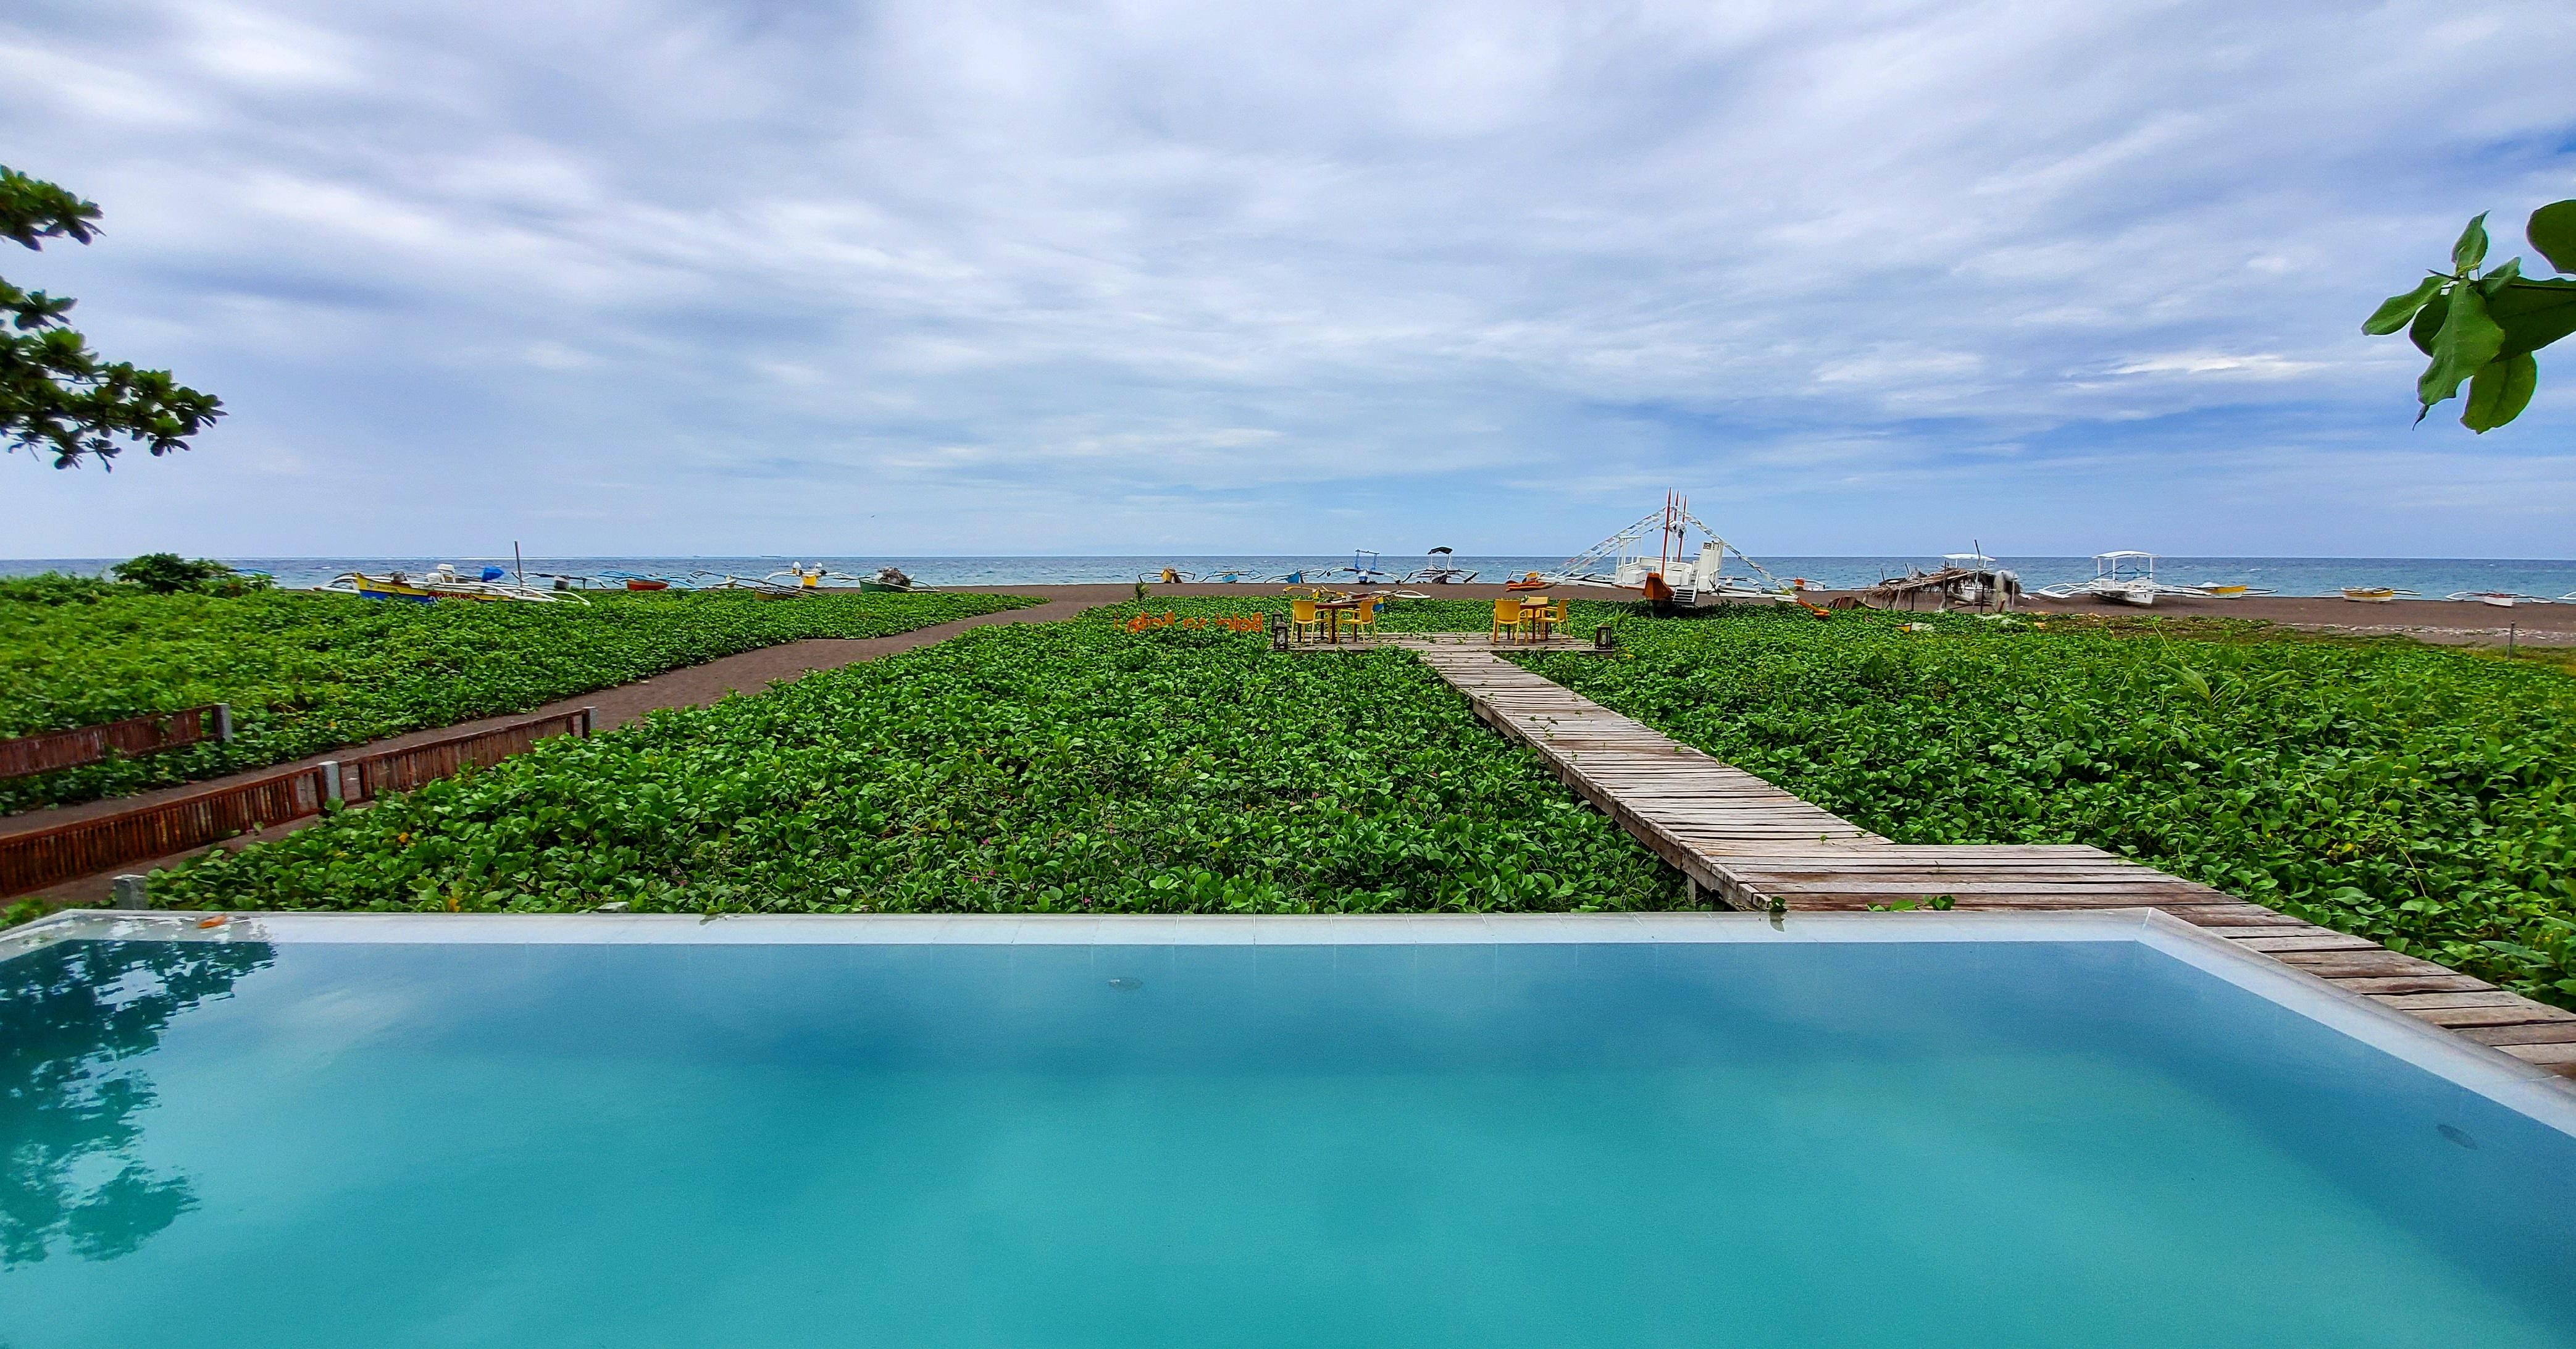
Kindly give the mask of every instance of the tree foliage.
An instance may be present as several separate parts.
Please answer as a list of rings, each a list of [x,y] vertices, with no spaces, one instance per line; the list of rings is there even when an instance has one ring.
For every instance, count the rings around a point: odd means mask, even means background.
[[[2523,277],[2520,256],[2479,273],[2490,246],[2483,213],[2472,219],[2455,244],[2449,272],[2433,272],[2413,289],[2384,301],[2362,326],[2365,333],[2384,336],[2403,329],[2431,361],[2418,380],[2419,423],[2432,406],[2456,396],[2463,382],[2469,386],[2461,423],[2479,434],[2512,421],[2527,406],[2537,387],[2537,365],[2533,353],[2576,329],[2576,279]],[[2544,205],[2529,217],[2525,234],[2534,249],[2558,273],[2576,272],[2576,199]]]
[[[141,445],[157,456],[188,448],[188,440],[222,416],[220,399],[178,384],[170,374],[103,359],[66,320],[75,300],[22,289],[0,278],[0,439],[11,453],[51,454],[56,468],[70,468],[91,457],[105,467],[128,445]],[[96,236],[99,207],[62,188],[0,165],[0,233],[32,250],[57,237],[86,245]]]
[[[110,570],[117,579],[156,594],[171,594],[186,591],[201,591],[220,594],[239,587],[235,584],[248,581],[228,565],[211,559],[185,560],[175,553],[164,552],[142,555],[116,565]],[[266,578],[261,576],[252,588],[266,588]]]

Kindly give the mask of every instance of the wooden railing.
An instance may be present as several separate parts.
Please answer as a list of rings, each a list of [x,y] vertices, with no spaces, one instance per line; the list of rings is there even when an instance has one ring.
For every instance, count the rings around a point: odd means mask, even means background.
[[[226,704],[216,704],[0,741],[0,779],[15,778],[103,761],[113,755],[134,756],[211,740],[231,740],[231,714]]]
[[[120,866],[175,854],[322,812],[330,802],[355,803],[414,788],[471,766],[486,767],[554,735],[590,735],[596,709],[583,708],[410,746],[316,764],[167,801],[0,838],[0,896],[20,894]]]

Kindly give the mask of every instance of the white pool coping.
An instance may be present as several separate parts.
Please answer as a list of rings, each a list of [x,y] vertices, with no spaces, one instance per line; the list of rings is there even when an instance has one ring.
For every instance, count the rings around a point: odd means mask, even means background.
[[[698,945],[1170,945],[1275,946],[1720,943],[2137,942],[2571,1136],[2576,1136],[2576,1093],[2563,1078],[2151,909],[2021,914],[1934,912],[1762,914],[1758,913],[1286,915],[987,915],[405,914],[67,910],[0,935],[0,962],[67,940],[145,940],[309,944]]]

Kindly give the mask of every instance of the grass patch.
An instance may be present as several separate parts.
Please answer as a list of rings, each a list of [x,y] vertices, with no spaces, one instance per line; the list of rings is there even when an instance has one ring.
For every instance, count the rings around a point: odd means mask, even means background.
[[[980,629],[943,644],[698,709],[666,712],[593,740],[555,739],[509,761],[230,855],[216,854],[153,879],[154,902],[173,907],[562,911],[622,900],[639,911],[1334,912],[1673,908],[1685,902],[1679,876],[1565,791],[1532,758],[1476,723],[1464,700],[1399,650],[1321,658],[1275,656],[1260,633],[1181,626],[1126,632],[1137,606],[1119,606],[1064,623]]]
[[[232,705],[237,739],[0,782],[0,812],[129,793],[289,760],[341,745],[539,707],[547,702],[766,645],[814,637],[874,637],[1036,602],[1016,597],[946,593],[816,595],[784,601],[721,593],[607,594],[588,605],[445,602],[423,605],[294,592],[152,594],[91,583],[90,593],[63,597],[27,584],[0,594],[0,738],[220,702]]]
[[[1838,614],[1832,622],[1747,610],[1693,621],[1623,623],[1621,657],[1521,656],[1534,670],[1903,843],[2087,843],[2562,1005],[2576,1006],[2576,684],[2546,665],[2394,639],[2316,638],[2252,624]]]

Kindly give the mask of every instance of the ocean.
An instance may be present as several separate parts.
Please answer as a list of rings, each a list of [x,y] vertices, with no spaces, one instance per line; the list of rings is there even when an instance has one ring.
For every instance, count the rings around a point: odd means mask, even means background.
[[[921,584],[951,586],[1112,583],[1155,578],[1168,566],[1190,579],[1267,581],[1299,572],[1305,580],[1348,578],[1353,556],[1346,554],[1226,556],[1165,555],[1044,557],[763,556],[526,558],[526,572],[548,576],[629,573],[680,578],[762,577],[800,562],[865,576],[888,564],[899,567]],[[2576,559],[2168,557],[2157,559],[2157,578],[2176,585],[2247,584],[2290,596],[2331,595],[2348,586],[2386,585],[2434,599],[2461,591],[2497,591],[2548,598],[2576,595]],[[448,561],[469,577],[488,564],[511,569],[512,559],[459,554],[445,557],[361,558],[223,558],[237,569],[269,573],[283,586],[307,588],[349,571],[421,570]],[[1778,578],[1804,577],[1830,588],[1861,588],[1885,576],[1938,567],[1938,557],[1775,557],[1756,559]],[[2005,557],[2000,562],[2019,573],[2028,589],[2089,578],[2095,570],[2089,557]],[[1484,582],[1562,567],[1561,556],[1461,556],[1454,565],[1474,570]],[[98,575],[119,559],[0,559],[0,577],[54,571]],[[1375,563],[1396,580],[1425,564],[1419,556],[1388,556]]]

